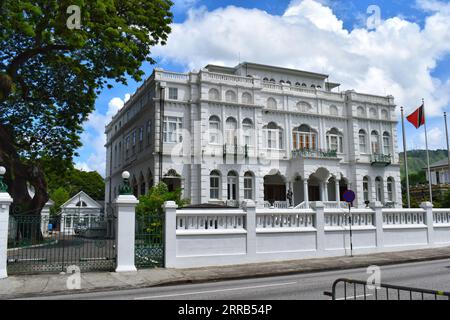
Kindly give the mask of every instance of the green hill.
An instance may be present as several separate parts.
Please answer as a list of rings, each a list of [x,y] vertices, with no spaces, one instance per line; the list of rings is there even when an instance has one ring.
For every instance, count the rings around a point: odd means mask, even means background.
[[[408,168],[410,175],[419,173],[427,165],[426,150],[407,150]],[[448,154],[446,150],[439,149],[437,150],[429,150],[430,164],[432,164],[443,159],[446,159]],[[403,152],[399,153],[401,168],[400,166],[402,180],[404,177],[403,154]]]

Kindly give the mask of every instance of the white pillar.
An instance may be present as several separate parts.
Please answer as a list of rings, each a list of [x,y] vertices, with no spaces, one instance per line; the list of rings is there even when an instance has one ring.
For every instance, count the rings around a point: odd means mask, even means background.
[[[340,180],[336,179],[335,182],[335,195],[337,203],[337,207],[340,208],[340,195],[339,184]]]
[[[431,202],[422,202],[420,206],[425,210],[425,220],[427,225],[427,229],[428,245],[434,245],[434,229],[433,222],[434,224],[433,214],[432,210],[433,206]]]
[[[128,272],[137,271],[135,264],[135,208],[139,201],[138,201],[134,195],[119,195],[114,202],[117,210],[116,231],[117,229],[116,239],[117,261],[116,272]]]
[[[176,214],[177,204],[173,201],[166,201],[163,206],[165,213],[165,228],[164,232],[165,250],[165,262],[164,266],[167,268],[177,268],[176,261]]]
[[[246,215],[246,227],[247,235],[246,233],[247,241],[247,257],[250,262],[256,261],[256,206],[253,200],[248,200],[245,205]]]
[[[374,210],[374,221],[373,223],[376,228],[376,246],[379,250],[383,248],[384,247],[383,238],[383,222],[382,203],[379,201],[374,201],[376,202],[371,202],[369,205],[372,210]]]
[[[328,201],[328,181],[326,181],[323,183],[324,187],[324,201]]]
[[[319,201],[316,201],[311,203],[311,207],[315,212],[316,217],[315,221],[316,235],[316,249],[318,253],[323,252],[325,249],[325,231],[324,227],[325,223],[324,214],[324,206],[323,202]]]
[[[7,277],[7,244],[8,238],[9,216],[9,210],[10,204],[14,201],[7,192],[0,192],[0,279]]]
[[[306,179],[303,180],[304,186],[304,201],[307,209],[308,207],[309,209],[309,201],[308,184],[308,180]]]

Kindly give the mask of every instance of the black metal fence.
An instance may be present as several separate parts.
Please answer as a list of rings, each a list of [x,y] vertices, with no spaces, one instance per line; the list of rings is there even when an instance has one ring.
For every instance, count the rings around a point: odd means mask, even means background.
[[[10,215],[9,219],[7,265],[9,274],[48,272],[57,272],[66,271],[68,266],[75,265],[79,267],[81,271],[114,270],[116,258],[115,243],[115,218],[113,214],[104,214],[97,211],[93,212],[86,209],[76,212],[64,212],[57,216],[27,215]]]
[[[149,214],[136,215],[135,242],[135,263],[137,268],[141,268],[164,267],[164,214],[154,213],[147,213]]]
[[[334,281],[331,292],[324,292],[325,295],[330,296],[334,300],[450,300],[450,292],[417,288],[386,284],[382,284],[373,285],[369,284],[365,281],[359,280],[341,278]]]

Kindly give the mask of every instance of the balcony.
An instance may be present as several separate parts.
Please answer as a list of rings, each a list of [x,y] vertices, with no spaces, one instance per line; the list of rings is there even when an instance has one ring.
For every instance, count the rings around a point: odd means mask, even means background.
[[[228,144],[224,144],[223,147],[223,155],[224,159],[227,155],[242,155],[245,157],[243,158],[248,158],[248,149],[249,149],[247,145],[241,146]]]
[[[310,149],[296,149],[291,151],[291,156],[293,159],[298,158],[319,158],[332,159],[336,159],[337,157],[337,151],[335,150]]]
[[[391,164],[391,155],[377,154],[372,154],[371,157],[371,165],[374,166],[387,166]]]

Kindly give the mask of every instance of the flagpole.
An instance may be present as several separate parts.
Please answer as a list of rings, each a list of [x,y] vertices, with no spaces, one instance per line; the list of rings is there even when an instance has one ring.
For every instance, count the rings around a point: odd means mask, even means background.
[[[448,133],[447,120],[447,116],[445,111],[444,114],[445,125],[446,141],[447,145],[448,167],[448,175],[446,183],[448,184],[450,181],[450,155],[449,140]]]
[[[404,121],[403,106],[401,106],[401,115],[402,125],[403,145],[404,167],[404,169],[406,177],[406,184],[407,202],[408,208],[411,208],[410,202],[410,198],[409,179],[409,175],[408,171],[407,158],[406,141],[405,134]]]
[[[431,204],[433,202],[432,197],[432,180],[430,168],[429,154],[428,149],[427,135],[427,131],[426,122],[427,124],[426,118],[426,114],[425,110],[424,99],[422,99],[423,110],[424,116],[424,121],[425,139],[426,149],[427,161],[427,165],[429,185],[429,190],[430,200]]]

